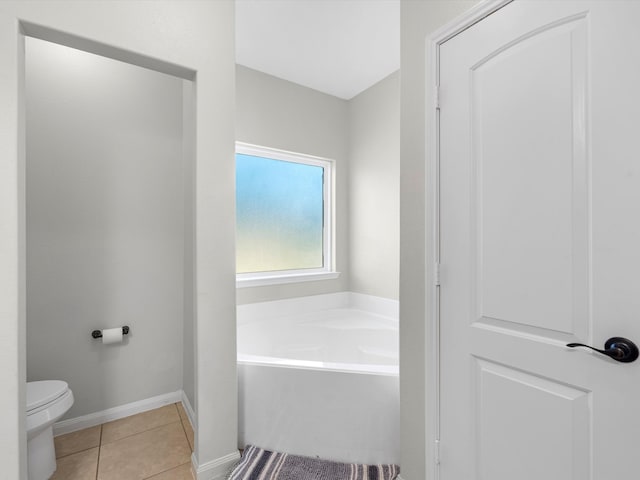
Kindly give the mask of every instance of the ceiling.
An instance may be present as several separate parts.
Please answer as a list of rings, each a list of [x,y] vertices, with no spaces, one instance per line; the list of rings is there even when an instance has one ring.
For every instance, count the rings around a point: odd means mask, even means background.
[[[400,68],[400,0],[236,0],[236,60],[238,64],[344,99],[350,99]]]

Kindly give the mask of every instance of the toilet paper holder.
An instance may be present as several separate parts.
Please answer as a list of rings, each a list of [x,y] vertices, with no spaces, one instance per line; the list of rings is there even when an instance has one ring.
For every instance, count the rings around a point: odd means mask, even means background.
[[[101,338],[102,338],[102,331],[100,330],[96,330],[92,331],[91,335],[94,339]],[[129,333],[129,326],[123,326],[122,329],[123,335],[125,335]]]

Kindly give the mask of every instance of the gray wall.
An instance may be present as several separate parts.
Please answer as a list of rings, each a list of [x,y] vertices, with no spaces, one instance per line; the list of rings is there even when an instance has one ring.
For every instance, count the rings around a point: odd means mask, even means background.
[[[400,101],[399,93],[400,75],[397,71],[349,101],[349,239],[350,291],[397,300],[399,285],[399,245]]]
[[[335,195],[336,215],[336,268],[342,273],[339,279],[270,286],[237,289],[237,303],[241,304],[349,290],[348,256],[348,106],[346,101],[239,65],[236,68],[236,139],[241,142],[323,157],[335,160],[336,191]]]
[[[241,304],[349,290],[398,300],[399,235],[399,72],[394,73],[352,99],[347,101],[238,65],[236,69],[236,129],[238,141],[330,158],[336,160],[337,269],[342,274],[337,280],[237,289],[237,302]]]
[[[425,76],[426,40],[430,34],[474,5],[475,1],[405,1],[401,2],[401,124],[400,225],[400,353],[401,435],[401,457],[402,479],[407,480],[431,479],[431,472],[427,472],[425,454],[433,455],[432,443],[425,444],[426,412],[433,407],[427,404],[426,391],[426,340],[429,336],[425,329],[426,308],[425,295],[425,269],[426,247],[429,240],[425,234],[427,230],[426,219],[428,206],[425,196],[425,98],[434,92],[425,92]]]
[[[27,124],[27,380],[64,379],[74,391],[75,403],[66,416],[73,417],[182,389],[184,248],[182,120],[182,79],[42,41],[27,38],[26,72]],[[103,345],[89,336],[92,329],[130,325],[131,333],[122,345]]]

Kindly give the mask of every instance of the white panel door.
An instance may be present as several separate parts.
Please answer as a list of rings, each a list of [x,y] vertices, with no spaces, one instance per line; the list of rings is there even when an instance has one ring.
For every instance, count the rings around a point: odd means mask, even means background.
[[[640,342],[640,59],[640,2],[514,1],[440,46],[440,228],[440,475],[443,480],[607,480],[640,477],[640,361],[624,364],[586,348],[567,348],[566,343],[579,342],[602,348],[606,339],[618,336]]]

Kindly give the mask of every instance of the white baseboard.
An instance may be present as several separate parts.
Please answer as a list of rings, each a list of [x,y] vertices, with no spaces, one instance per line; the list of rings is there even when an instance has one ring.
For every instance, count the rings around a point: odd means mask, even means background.
[[[181,391],[181,400],[188,418],[191,425],[195,432],[197,422],[195,412],[187,396],[184,391]]]
[[[227,478],[231,470],[240,458],[240,454],[237,450],[229,454],[201,465],[199,465],[195,454],[192,454],[191,460],[192,462],[192,472],[195,472],[195,480],[223,480]]]
[[[182,389],[174,392],[164,394],[119,406],[111,408],[98,412],[58,422],[53,425],[53,430],[54,436],[65,434],[102,424],[111,421],[164,406],[169,404],[178,402],[183,400],[183,394]],[[190,417],[190,422],[193,417],[193,410],[191,410],[192,417]]]

